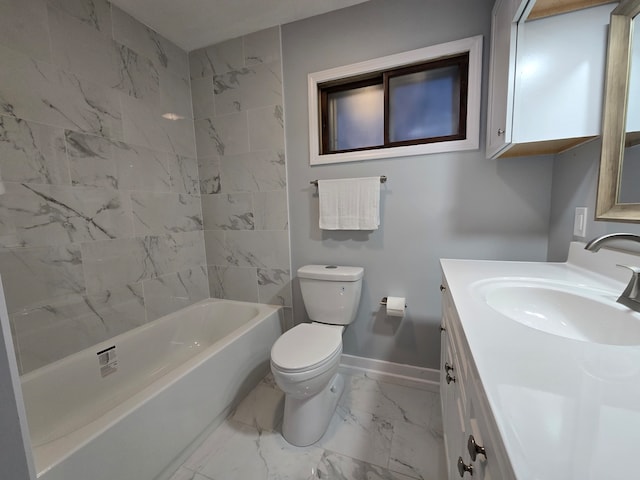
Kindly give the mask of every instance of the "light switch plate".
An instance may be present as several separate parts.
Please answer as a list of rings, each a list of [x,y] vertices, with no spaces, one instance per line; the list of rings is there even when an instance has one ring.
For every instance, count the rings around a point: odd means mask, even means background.
[[[573,232],[574,236],[583,237],[583,239],[586,235],[586,231],[587,215],[588,211],[587,207],[576,207],[575,211],[574,224],[574,228]]]

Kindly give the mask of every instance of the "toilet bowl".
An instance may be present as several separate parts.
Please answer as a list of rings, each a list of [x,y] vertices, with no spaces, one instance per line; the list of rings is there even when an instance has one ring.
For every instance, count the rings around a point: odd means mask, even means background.
[[[359,267],[342,267],[319,265],[310,265],[297,270],[304,302],[312,323],[302,323],[283,334],[274,344],[271,351],[271,368],[275,381],[285,394],[285,402],[282,432],[284,438],[290,443],[297,446],[311,445],[321,438],[328,426],[344,388],[344,380],[338,371],[342,350],[342,331],[355,317],[360,298],[363,269]]]
[[[284,438],[290,443],[297,446],[311,445],[320,439],[327,427],[344,387],[344,382],[338,373],[338,369],[342,352],[341,327],[318,324],[300,324],[287,332],[279,338],[271,352],[271,368],[275,381],[285,394],[285,407],[282,430]],[[291,351],[302,350],[309,346],[303,359]],[[304,336],[304,341],[299,339]]]

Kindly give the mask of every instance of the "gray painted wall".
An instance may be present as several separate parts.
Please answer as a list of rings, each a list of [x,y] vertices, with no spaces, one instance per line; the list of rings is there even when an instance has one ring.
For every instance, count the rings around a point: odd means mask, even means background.
[[[585,241],[603,234],[623,231],[640,234],[640,224],[595,221],[594,216],[601,141],[596,140],[556,156],[554,163],[548,255],[548,261],[565,261],[568,253],[569,242],[573,240]],[[573,236],[573,227],[575,207],[588,207],[588,218],[586,239]]]
[[[482,125],[486,116],[491,0],[444,2],[433,0],[373,0],[360,5],[282,26],[286,146],[294,295],[293,302],[296,323],[307,320],[294,272],[302,265],[313,263],[329,263],[364,266],[365,270],[362,298],[357,318],[344,333],[344,352],[353,355],[439,369],[440,281],[439,258],[450,257],[544,261],[546,257],[551,188],[552,157],[537,157],[496,161],[485,160],[484,151],[484,129],[481,133],[481,150],[309,167],[308,147],[307,73],[480,34],[484,35]],[[308,185],[314,179],[383,175],[389,178],[381,192],[381,227],[375,232],[327,232],[318,229],[318,200],[315,187]],[[379,300],[386,295],[406,296],[408,305],[407,316],[402,321],[387,319],[379,309]]]

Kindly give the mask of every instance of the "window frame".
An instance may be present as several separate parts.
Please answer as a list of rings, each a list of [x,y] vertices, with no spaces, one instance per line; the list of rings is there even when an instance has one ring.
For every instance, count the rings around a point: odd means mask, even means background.
[[[447,152],[479,149],[481,84],[482,66],[482,45],[483,37],[481,35],[392,55],[350,65],[308,74],[308,88],[310,165],[337,163]],[[341,89],[344,85],[371,84],[372,79],[417,67],[421,65],[451,58],[468,53],[468,66],[466,111],[461,113],[460,122],[466,124],[466,137],[444,141],[417,142],[413,140],[398,142],[394,142],[389,145],[369,147],[332,153],[322,153],[325,140],[321,130],[323,123],[322,112],[326,112],[326,95],[321,95],[321,88],[325,90]],[[387,143],[388,101],[388,92],[385,91],[385,143]]]

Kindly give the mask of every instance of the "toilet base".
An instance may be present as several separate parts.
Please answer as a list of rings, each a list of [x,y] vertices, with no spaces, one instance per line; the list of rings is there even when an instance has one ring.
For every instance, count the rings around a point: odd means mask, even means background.
[[[325,432],[334,413],[338,402],[344,390],[344,377],[337,372],[326,387],[315,396],[303,398],[297,398],[287,395],[285,399],[283,426],[282,432],[283,436],[290,444],[301,447],[310,445],[318,441]]]

